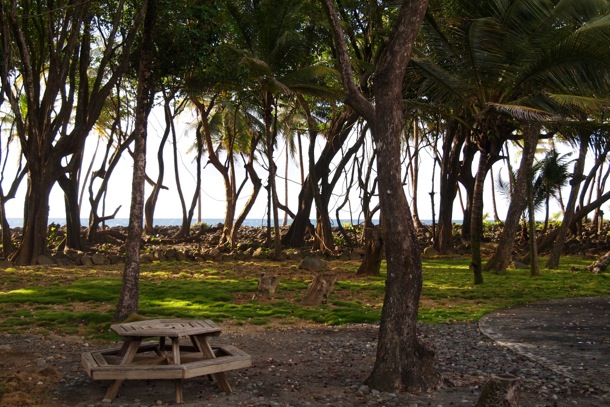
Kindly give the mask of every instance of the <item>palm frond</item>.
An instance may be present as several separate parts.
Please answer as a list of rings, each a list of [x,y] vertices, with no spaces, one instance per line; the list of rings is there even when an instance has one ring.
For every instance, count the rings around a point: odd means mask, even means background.
[[[526,106],[509,104],[491,103],[490,101],[487,105],[518,120],[527,121],[533,121],[537,122],[549,120],[559,120],[562,118],[550,112]]]
[[[546,93],[547,97],[564,107],[575,108],[582,111],[590,113],[598,113],[610,110],[610,99],[604,98],[600,98],[589,96],[583,96],[568,94],[562,94]]]

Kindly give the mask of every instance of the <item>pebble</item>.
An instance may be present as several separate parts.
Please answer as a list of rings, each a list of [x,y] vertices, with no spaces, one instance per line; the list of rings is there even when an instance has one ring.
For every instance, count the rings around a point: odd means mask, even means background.
[[[236,346],[252,355],[254,367],[237,371],[227,374],[234,391],[230,396],[218,391],[218,387],[206,380],[190,379],[185,381],[184,397],[186,405],[223,407],[254,406],[310,407],[327,405],[341,407],[361,406],[366,407],[444,407],[474,405],[488,376],[493,373],[510,373],[521,378],[524,401],[521,407],[536,407],[558,405],[571,405],[597,407],[610,405],[610,398],[594,388],[566,378],[541,365],[498,345],[480,334],[475,323],[459,323],[420,327],[420,333],[434,344],[436,355],[435,366],[443,378],[442,386],[436,392],[416,394],[380,391],[362,384],[370,372],[376,356],[376,327],[372,325],[357,325],[331,329],[299,329],[287,327],[277,330],[249,332],[243,335],[222,334],[218,339]],[[108,383],[91,381],[80,367],[80,354],[86,347],[83,342],[68,342],[64,345],[38,337],[27,342],[23,336],[15,335],[2,340],[13,350],[38,354],[42,364],[54,366],[64,374],[57,395],[63,401],[78,388],[93,389],[102,396]],[[161,386],[154,381],[143,381],[138,394],[121,393],[115,404],[130,407],[162,405],[173,398],[173,385]],[[95,407],[102,406],[101,400],[93,400],[89,394],[80,400],[78,406]],[[109,344],[91,344],[93,348],[106,349]]]

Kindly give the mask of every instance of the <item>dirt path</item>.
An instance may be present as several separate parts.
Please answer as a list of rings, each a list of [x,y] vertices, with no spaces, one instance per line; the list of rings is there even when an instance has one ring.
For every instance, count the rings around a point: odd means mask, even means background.
[[[460,323],[420,327],[421,335],[437,347],[437,367],[443,376],[442,386],[434,392],[425,394],[381,393],[362,385],[371,369],[375,358],[377,327],[373,325],[357,325],[337,328],[314,325],[261,327],[223,326],[224,332],[215,343],[230,343],[253,355],[252,368],[227,373],[235,392],[229,395],[220,392],[216,385],[204,378],[186,380],[184,388],[185,406],[469,406],[474,405],[489,374],[509,372],[522,378],[521,406],[604,406],[609,404],[610,396],[590,386],[581,384],[495,343],[480,333],[477,324]],[[91,381],[80,366],[80,353],[95,348],[107,348],[109,343],[88,343],[74,337],[0,334],[0,404],[4,407],[21,406],[99,406],[109,383]],[[174,405],[172,383],[159,381],[134,381],[125,383],[112,406]]]

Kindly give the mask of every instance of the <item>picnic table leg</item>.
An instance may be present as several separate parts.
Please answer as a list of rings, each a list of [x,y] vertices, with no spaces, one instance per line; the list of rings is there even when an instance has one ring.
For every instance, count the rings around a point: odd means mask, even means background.
[[[137,353],[142,340],[141,338],[127,338],[121,350],[124,350],[124,354],[122,359],[119,365],[126,365],[130,363],[133,359]],[[123,379],[116,379],[112,384],[107,391],[102,403],[111,403],[116,397],[121,386],[123,382]]]
[[[208,359],[212,359],[216,358],[216,357],[210,345],[209,344],[205,335],[194,335],[190,338],[196,346],[202,353],[204,358]],[[230,394],[232,390],[224,372],[218,372],[211,375],[213,379],[217,382],[219,386],[225,393]]]
[[[180,365],[181,363],[180,349],[179,338],[172,338],[172,350],[174,362],[175,365]],[[183,385],[181,379],[175,379],[175,399],[177,404],[183,403]]]

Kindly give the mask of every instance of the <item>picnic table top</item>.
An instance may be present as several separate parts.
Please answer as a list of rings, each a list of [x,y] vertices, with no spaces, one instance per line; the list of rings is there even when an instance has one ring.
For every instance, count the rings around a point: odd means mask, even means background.
[[[190,319],[158,319],[154,320],[149,320],[115,324],[111,325],[111,329],[119,335],[123,337],[165,337],[174,338],[182,336],[202,335],[206,334],[211,335],[219,335],[221,331],[220,327],[210,320]]]

